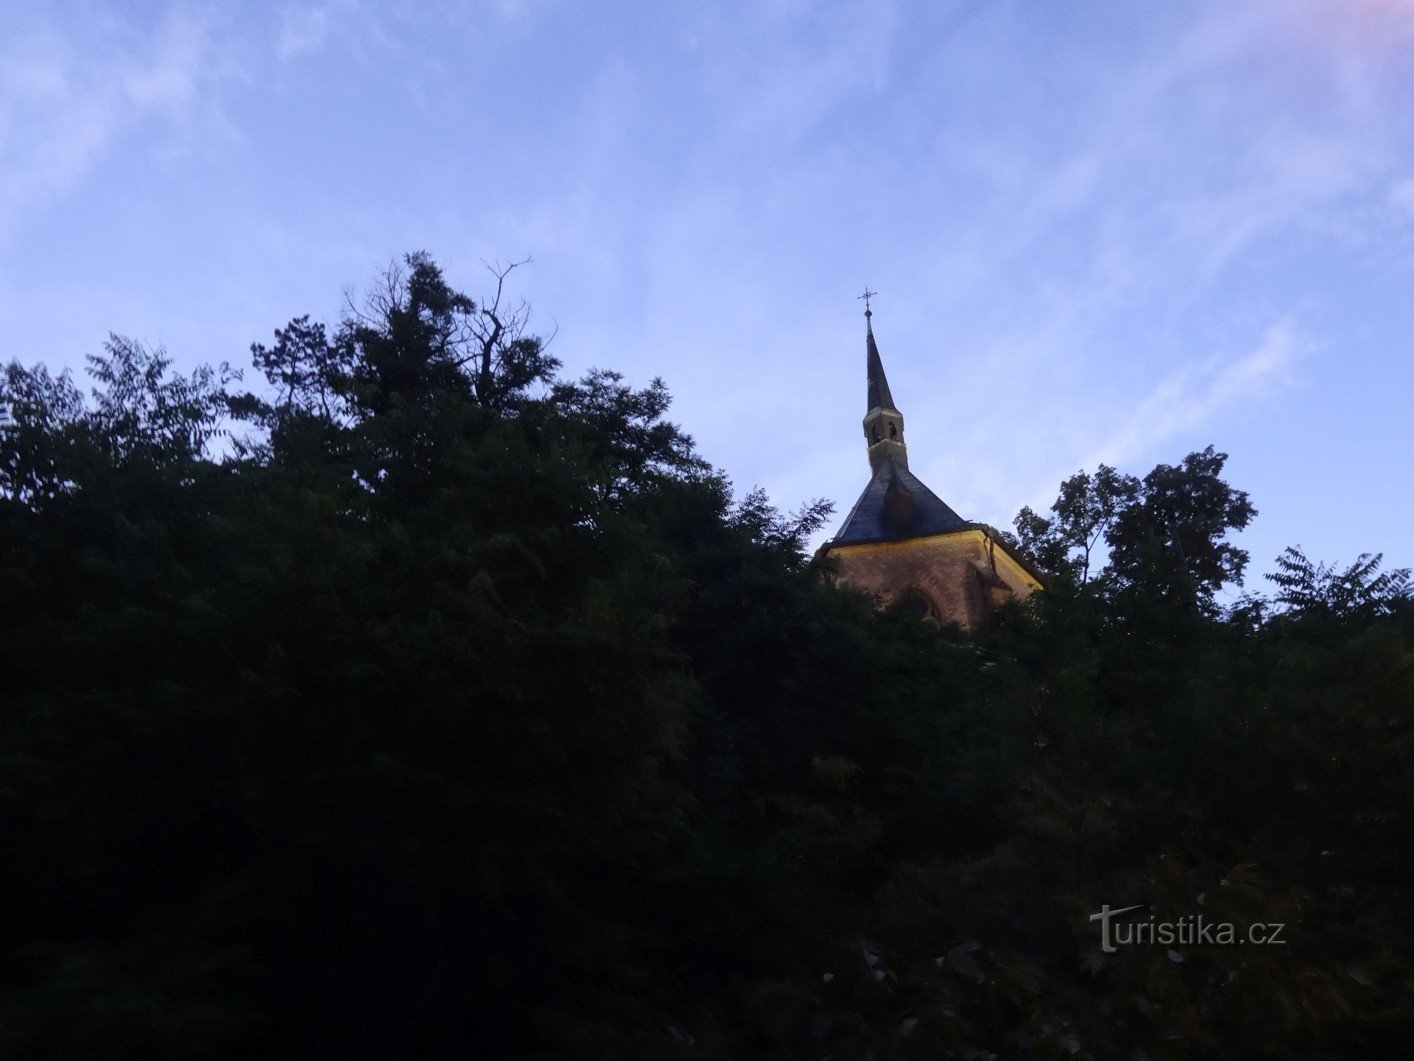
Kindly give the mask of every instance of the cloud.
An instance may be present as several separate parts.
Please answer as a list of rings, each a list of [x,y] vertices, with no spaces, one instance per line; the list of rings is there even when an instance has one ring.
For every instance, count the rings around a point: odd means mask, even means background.
[[[989,236],[973,267],[995,275],[1027,261],[1058,232],[1082,227],[1102,250],[1146,263],[1151,276],[1132,275],[1123,286],[1134,288],[1155,280],[1173,292],[1175,278],[1189,288],[1209,285],[1250,249],[1290,229],[1340,228],[1354,195],[1380,185],[1392,160],[1390,133],[1394,118],[1379,87],[1385,71],[1381,55],[1334,40],[1304,37],[1283,8],[1257,4],[1241,9],[1220,3],[1160,47],[1138,48],[1132,61],[1094,74],[1078,93],[1073,123],[1050,153],[1029,144],[1030,154],[1009,158],[1009,185],[1026,192],[1008,216],[986,215]]]
[[[186,9],[173,8],[157,28],[123,34],[108,25],[101,40],[83,39],[79,30],[67,36],[45,30],[12,38],[0,53],[0,116],[0,238],[38,207],[75,187],[119,138],[152,113],[175,119],[192,111],[208,85],[231,72],[215,48],[213,26]]]
[[[1414,178],[1400,180],[1390,188],[1388,195],[1388,201],[1390,205],[1402,213],[1414,215]]]
[[[407,0],[386,0],[374,5],[358,0],[325,0],[321,2],[283,7],[274,36],[274,56],[283,63],[293,63],[336,51],[343,63],[375,65],[382,69],[393,52],[401,72],[413,76],[443,67],[442,48],[436,44],[410,44],[417,28],[436,23],[444,39],[453,38],[456,20],[468,16],[458,7],[431,6],[434,0],[412,3]]]
[[[175,10],[159,31],[157,48],[145,62],[138,60],[122,79],[123,88],[128,98],[140,108],[177,108],[191,102],[197,91],[198,81],[209,66],[211,46],[209,26]]]
[[[1298,337],[1291,323],[1283,321],[1269,326],[1258,347],[1234,359],[1216,355],[1200,366],[1185,368],[1161,380],[1109,437],[1093,447],[1081,467],[1092,468],[1101,462],[1115,466],[1140,457],[1171,437],[1205,424],[1220,412],[1227,411],[1289,382],[1288,368],[1305,344]]]
[[[989,394],[989,417],[962,418],[918,454],[935,454],[924,478],[967,514],[1012,511],[1018,502],[1049,506],[1057,480],[1078,468],[1147,460],[1168,441],[1240,419],[1245,406],[1288,384],[1290,366],[1310,345],[1289,321],[1277,321],[1246,351],[1240,346],[1250,333],[1245,311],[1217,309],[1241,291],[1246,302],[1272,305],[1272,315],[1314,302],[1289,251],[1330,239],[1387,248],[1409,238],[1371,198],[1414,217],[1414,184],[1395,145],[1402,119],[1382,86],[1390,75],[1382,54],[1298,35],[1278,7],[1255,5],[1240,12],[1216,6],[1175,33],[1136,43],[1128,59],[1106,57],[1068,89],[1069,122],[1048,139],[974,135],[990,164],[959,171],[976,188],[948,231],[949,248],[922,247],[899,277],[876,283],[894,297],[908,283],[939,321],[951,321],[939,342],[933,323],[893,342],[896,350],[943,348],[921,407],[946,408],[954,393]],[[1194,333],[1241,327],[1222,359],[1195,355]],[[928,438],[923,414],[914,418],[914,439]],[[1162,358],[1177,369],[1142,370]]]
[[[747,70],[745,61],[732,74],[752,89],[736,97],[729,136],[737,139],[800,142],[815,132],[848,100],[871,97],[885,90],[891,75],[891,58],[898,17],[891,4],[875,4],[868,19],[860,21],[839,11],[784,11],[768,9],[758,15],[754,30],[779,43],[771,65],[763,70]]]
[[[1071,396],[1059,404],[1070,407],[1074,417],[1061,420],[1041,418],[1032,423],[1015,423],[1012,449],[989,444],[985,438],[964,439],[965,450],[950,460],[936,461],[930,472],[948,491],[944,496],[968,516],[1004,521],[1023,504],[1044,512],[1055,499],[1056,484],[1077,470],[1092,470],[1102,463],[1132,471],[1150,461],[1173,440],[1240,418],[1242,409],[1262,403],[1291,384],[1293,364],[1313,346],[1288,319],[1271,323],[1254,347],[1237,353],[1216,354],[1172,371],[1129,399],[1123,391]]]
[[[289,59],[322,51],[329,40],[331,15],[336,4],[326,4],[307,7],[286,9],[281,15],[277,43],[277,52],[281,59]]]

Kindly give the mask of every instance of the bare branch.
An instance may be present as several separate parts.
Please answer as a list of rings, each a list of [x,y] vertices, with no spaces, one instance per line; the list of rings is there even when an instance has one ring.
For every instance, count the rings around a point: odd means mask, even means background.
[[[482,265],[497,279],[496,293],[488,314],[494,319],[499,310],[505,279],[517,267],[533,262],[530,256],[518,261],[513,261],[503,267],[499,261],[489,263],[482,259]],[[483,313],[487,311],[483,300]]]

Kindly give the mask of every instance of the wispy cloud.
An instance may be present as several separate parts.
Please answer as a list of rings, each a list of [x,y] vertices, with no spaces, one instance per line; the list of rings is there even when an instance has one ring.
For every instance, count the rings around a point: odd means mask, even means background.
[[[128,99],[139,108],[179,108],[190,104],[196,96],[200,80],[211,67],[212,35],[210,26],[186,12],[175,9],[156,34],[156,44],[150,54],[119,63],[122,88]]]
[[[322,6],[306,7],[282,11],[277,41],[277,52],[283,60],[321,51],[328,40],[329,30],[329,8]]]
[[[150,114],[160,114],[171,120],[189,113],[200,101],[203,88],[231,73],[218,55],[211,23],[186,8],[173,8],[157,27],[141,34],[106,33],[102,42],[42,31],[14,37],[0,51],[0,113],[5,116],[0,132],[0,240],[22,218],[79,183],[117,139]]]
[[[1389,204],[1401,212],[1414,216],[1414,178],[1399,181],[1390,188],[1388,195]]]
[[[1200,365],[1186,367],[1162,379],[1134,408],[1113,433],[1094,446],[1080,464],[1090,469],[1102,463],[1119,466],[1153,451],[1162,443],[1182,433],[1204,425],[1217,416],[1290,383],[1290,367],[1299,353],[1309,345],[1300,338],[1291,323],[1283,320],[1269,327],[1257,347],[1236,356],[1214,355]]]
[[[1079,84],[1071,123],[1044,142],[1028,141],[1011,153],[998,144],[991,199],[1006,208],[980,209],[955,218],[945,268],[929,267],[926,252],[907,271],[921,291],[928,283],[960,323],[943,353],[922,407],[946,408],[955,394],[988,394],[990,416],[962,419],[933,447],[936,479],[971,511],[1005,511],[1013,501],[1049,505],[1056,481],[1080,467],[1151,461],[1167,442],[1241,421],[1242,406],[1286,387],[1294,361],[1317,346],[1282,314],[1302,315],[1301,288],[1285,283],[1288,247],[1331,237],[1359,245],[1407,243],[1407,218],[1414,214],[1414,185],[1393,146],[1401,117],[1390,112],[1388,52],[1306,34],[1281,5],[1216,6],[1207,14]],[[1266,313],[1280,319],[1250,348],[1215,359],[1197,334],[1249,327],[1250,304],[1272,298]],[[1229,289],[1248,291],[1249,307],[1212,314]],[[921,342],[895,339],[894,349],[938,343],[925,331]],[[1260,259],[1270,274],[1255,281],[1250,269]],[[928,430],[922,413],[914,418],[916,438]],[[1389,204],[1385,212],[1368,209],[1372,200]],[[976,312],[975,304],[1008,311]],[[1140,370],[1166,362],[1167,371]]]
[[[1044,512],[1056,497],[1056,484],[1079,469],[1093,471],[1101,462],[1131,472],[1144,472],[1156,459],[1175,460],[1171,444],[1244,419],[1243,409],[1250,406],[1252,420],[1270,416],[1269,402],[1280,399],[1293,384],[1297,362],[1315,346],[1289,319],[1272,323],[1251,348],[1197,358],[1165,375],[1132,398],[1092,395],[1086,401],[1069,394],[1066,404],[1076,403],[1082,407],[1073,410],[1078,422],[1061,430],[1054,422],[1017,423],[1002,438],[1017,434],[1015,450],[987,445],[983,439],[967,440],[966,450],[933,463],[930,471],[950,502],[970,517],[1009,523],[1010,517],[1023,503]]]
[[[359,8],[358,0],[329,0],[324,3],[287,7],[281,12],[276,41],[276,52],[281,59],[287,60],[320,53],[328,47],[338,27],[347,24]]]

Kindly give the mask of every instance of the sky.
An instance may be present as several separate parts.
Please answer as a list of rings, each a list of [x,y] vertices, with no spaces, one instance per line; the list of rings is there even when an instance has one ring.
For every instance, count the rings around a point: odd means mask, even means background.
[[[1104,462],[1136,475],[1210,444],[1230,455],[1224,477],[1249,493],[1260,515],[1237,542],[1252,553],[1251,589],[1287,544],[1329,563],[1383,551],[1388,565],[1412,566],[1414,415],[1414,0],[1211,0],[1157,4],[1117,0],[908,0],[682,3],[549,0],[337,0],[308,4],[0,2],[0,359],[82,369],[112,333],[164,348],[180,367],[228,361],[254,379],[248,348],[302,313],[331,322],[401,254],[427,250],[456,287],[479,299],[494,286],[486,265],[531,258],[510,283],[570,375],[610,367],[638,386],[661,376],[675,397],[671,415],[743,492],[759,484],[787,511],[820,496],[836,502],[835,528],[866,483],[863,289],[874,289],[874,331],[907,431],[911,469],[964,517],[1006,528],[1022,504],[1045,510],[1062,478]]]

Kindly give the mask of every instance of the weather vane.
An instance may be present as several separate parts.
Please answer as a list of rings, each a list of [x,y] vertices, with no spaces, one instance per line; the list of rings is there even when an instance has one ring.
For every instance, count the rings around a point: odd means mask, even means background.
[[[871,291],[866,287],[865,291],[856,299],[861,299],[865,301],[866,305],[865,314],[866,317],[872,317],[872,312],[870,306],[870,302],[871,298],[876,296],[877,292]]]

